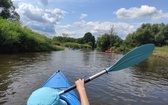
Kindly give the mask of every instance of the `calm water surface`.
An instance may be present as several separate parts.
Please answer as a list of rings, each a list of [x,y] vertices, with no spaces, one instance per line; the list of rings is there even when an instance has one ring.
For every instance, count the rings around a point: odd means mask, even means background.
[[[86,78],[102,70],[103,69],[112,65],[124,55],[114,54],[106,54],[102,52],[92,51],[86,51],[74,50],[76,51],[65,49],[67,50],[55,52],[35,53],[13,54],[4,55],[0,55],[0,105],[25,105],[28,98],[32,91],[42,86],[42,85],[55,71],[60,70],[64,73],[69,80],[71,84],[75,84],[73,82],[79,78]],[[86,88],[91,105],[168,105],[168,61],[159,58],[151,57],[150,58],[141,63],[136,66],[119,71],[115,72],[111,72],[96,79],[86,84]]]

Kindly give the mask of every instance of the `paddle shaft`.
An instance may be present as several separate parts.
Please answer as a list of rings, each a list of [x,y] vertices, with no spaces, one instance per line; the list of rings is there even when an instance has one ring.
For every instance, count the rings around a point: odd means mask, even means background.
[[[104,70],[100,72],[88,78],[89,79],[84,80],[84,83],[87,83],[96,78],[108,72],[105,70]],[[61,95],[65,93],[70,91],[71,90],[75,89],[76,87],[76,85],[72,85],[72,86],[68,88],[65,90],[59,92],[59,95]]]

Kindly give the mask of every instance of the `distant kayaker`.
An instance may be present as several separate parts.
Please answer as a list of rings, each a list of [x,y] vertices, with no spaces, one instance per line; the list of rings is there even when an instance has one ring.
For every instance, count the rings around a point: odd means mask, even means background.
[[[85,89],[84,84],[84,79],[80,79],[75,82],[77,89],[78,92],[80,97],[81,103],[81,105],[89,105],[89,103]]]

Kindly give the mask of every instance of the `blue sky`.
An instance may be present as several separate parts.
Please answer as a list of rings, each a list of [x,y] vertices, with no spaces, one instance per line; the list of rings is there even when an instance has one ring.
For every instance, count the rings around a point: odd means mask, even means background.
[[[134,32],[142,23],[160,23],[162,22],[166,24],[168,23],[168,0],[12,0],[15,7],[21,18],[21,21],[23,25],[28,27],[35,31],[43,34],[49,37],[59,36],[66,33],[69,37],[73,37],[77,38],[82,37],[86,32],[90,32],[96,37],[101,35],[105,33],[109,33],[110,27],[113,26],[116,33],[123,39],[130,33]]]

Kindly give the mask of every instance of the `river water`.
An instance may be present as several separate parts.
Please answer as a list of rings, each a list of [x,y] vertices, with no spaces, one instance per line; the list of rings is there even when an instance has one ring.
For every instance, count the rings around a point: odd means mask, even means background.
[[[73,50],[65,49],[67,50],[53,52],[33,53],[11,54],[1,54],[0,57],[0,105],[25,105],[28,98],[32,91],[42,86],[42,85],[55,71],[60,70],[63,72],[73,86],[75,80],[79,78],[86,78],[93,75],[98,72],[112,65],[124,55],[118,54],[107,54],[102,52],[94,51],[89,51]],[[89,100],[91,105],[168,105],[168,62],[164,59],[154,57],[150,57],[150,58],[139,64],[133,67],[127,68],[123,70],[108,73],[90,82],[85,85]]]

